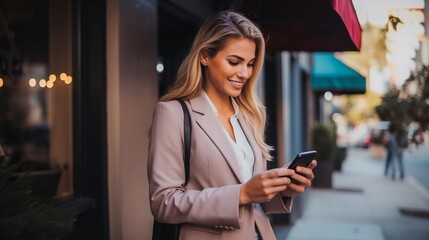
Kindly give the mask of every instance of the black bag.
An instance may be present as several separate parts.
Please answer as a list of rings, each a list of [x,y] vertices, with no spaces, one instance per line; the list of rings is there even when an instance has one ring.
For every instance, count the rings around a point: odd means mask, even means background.
[[[181,105],[183,109],[184,115],[184,144],[185,142],[184,151],[184,158],[183,158],[185,169],[185,179],[184,186],[186,186],[188,182],[189,178],[190,156],[190,149],[191,127],[190,118],[188,109],[186,105],[183,100],[178,100]],[[179,239],[180,234],[180,230],[181,224],[175,224],[161,223],[154,219],[152,238],[152,240],[175,240]]]

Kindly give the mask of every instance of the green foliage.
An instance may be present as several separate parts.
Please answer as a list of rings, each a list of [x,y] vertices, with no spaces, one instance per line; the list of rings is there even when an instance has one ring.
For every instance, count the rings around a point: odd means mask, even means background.
[[[387,93],[382,97],[382,101],[380,105],[375,108],[377,114],[382,121],[389,121],[391,126],[397,129],[404,129],[409,124],[411,120],[408,112],[408,108],[409,102],[405,99],[400,99],[400,90],[393,89]]]
[[[312,145],[313,149],[317,151],[317,160],[320,161],[332,161],[333,159],[335,148],[335,142],[333,133],[331,129],[323,124],[318,123],[313,127],[312,132]]]
[[[45,240],[62,239],[67,234],[71,232],[73,227],[74,217],[70,212],[57,206],[52,202],[41,201],[39,198],[32,194],[31,183],[28,177],[24,174],[17,175],[16,171],[19,167],[15,164],[10,164],[5,155],[0,155],[0,239],[17,240],[31,239],[34,240]]]
[[[413,121],[418,122],[421,127],[421,130],[424,131],[428,129],[429,123],[429,105],[428,103],[421,100],[416,97],[410,97],[409,102],[408,104],[410,117]]]
[[[409,77],[405,82],[402,88],[405,93],[409,93],[409,89],[412,84],[416,84],[417,92],[414,94],[407,94],[407,98],[410,118],[413,121],[419,123],[421,131],[426,131],[429,127],[429,66],[422,66],[422,68],[414,74]]]
[[[402,134],[406,132],[407,126],[412,122],[418,123],[420,132],[428,130],[429,124],[429,66],[424,66],[418,71],[409,77],[405,82],[401,90],[392,89],[382,97],[382,103],[376,107],[375,110],[380,119],[384,121],[389,121],[395,131]],[[414,88],[418,91],[411,94],[410,89],[413,83],[415,84]]]

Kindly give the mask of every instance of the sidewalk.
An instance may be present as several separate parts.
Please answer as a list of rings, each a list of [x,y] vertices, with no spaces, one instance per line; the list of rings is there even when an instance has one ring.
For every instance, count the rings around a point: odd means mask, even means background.
[[[333,189],[320,189],[314,188],[310,189],[308,200],[302,217],[288,230],[287,240],[422,240],[429,240],[429,191],[413,178],[406,176],[403,181],[397,180],[393,181],[383,176],[384,166],[384,160],[375,160],[370,157],[368,149],[349,148],[348,155],[341,172],[335,172],[333,179]]]

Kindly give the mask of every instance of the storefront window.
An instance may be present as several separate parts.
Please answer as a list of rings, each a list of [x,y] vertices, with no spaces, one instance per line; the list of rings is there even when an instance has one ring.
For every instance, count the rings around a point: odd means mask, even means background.
[[[71,1],[45,0],[38,1],[26,0],[1,0],[0,5],[0,141],[10,160],[20,165],[18,171],[28,171],[29,176],[33,177],[34,192],[44,197],[66,198],[73,195],[72,112],[72,86],[73,82],[72,71],[71,9]]]

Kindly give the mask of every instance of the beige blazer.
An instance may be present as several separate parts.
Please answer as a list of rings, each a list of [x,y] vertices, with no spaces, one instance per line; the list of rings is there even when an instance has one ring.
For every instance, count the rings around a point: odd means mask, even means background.
[[[240,187],[243,183],[234,151],[225,133],[204,96],[200,95],[186,103],[190,111],[192,128],[191,143],[190,176],[189,182],[186,188],[181,186],[184,181],[183,145],[183,110],[177,101],[162,102],[158,103],[154,112],[150,138],[148,161],[148,171],[151,211],[155,218],[160,222],[175,223],[182,223],[180,239],[196,239],[200,240],[223,239],[241,239],[246,240],[255,239],[255,224],[263,239],[276,239],[266,214],[273,213],[283,213],[290,212],[291,200],[285,201],[278,195],[268,203],[239,206],[239,195]],[[239,113],[238,120],[254,152],[255,160],[253,171],[254,175],[266,170],[267,165],[257,144],[251,129],[243,119],[243,115]]]

